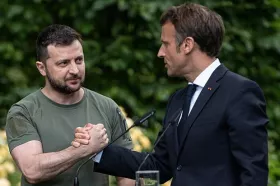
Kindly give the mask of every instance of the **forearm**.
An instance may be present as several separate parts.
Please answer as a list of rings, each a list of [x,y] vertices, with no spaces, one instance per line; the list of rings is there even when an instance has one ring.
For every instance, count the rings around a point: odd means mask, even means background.
[[[95,164],[94,169],[94,171],[119,177],[124,177],[128,178],[135,179],[135,173],[137,170],[143,159],[143,157],[140,157],[141,153],[136,152],[132,152],[129,150],[125,148],[118,146],[112,145],[112,146],[105,148],[102,155],[100,162]]]
[[[99,163],[96,163],[94,167],[94,171],[99,172],[104,174],[108,174],[120,177],[124,177],[132,179],[135,179],[135,173],[139,168],[140,165],[143,161],[146,156],[146,153],[141,153],[133,151],[117,146],[112,145],[112,146],[106,148],[103,152],[102,157]],[[168,163],[167,157],[160,157],[157,155],[152,155],[147,158],[145,163],[140,170],[159,170],[161,174],[160,175],[160,181],[164,183],[170,179],[172,175],[172,170]]]
[[[84,153],[82,153],[81,149],[72,147],[70,147],[58,152],[44,153],[33,155],[32,162],[29,162],[29,165],[24,166],[26,170],[22,170],[27,180],[31,183],[36,183],[51,179],[53,177],[63,172],[71,167],[78,161],[82,158],[84,157]]]

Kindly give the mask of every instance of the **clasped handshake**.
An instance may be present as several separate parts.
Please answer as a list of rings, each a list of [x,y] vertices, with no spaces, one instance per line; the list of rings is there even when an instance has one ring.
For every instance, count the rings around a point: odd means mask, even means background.
[[[107,145],[109,141],[106,130],[103,124],[97,124],[95,125],[91,124],[87,124],[83,127],[79,127],[75,129],[75,138],[71,143],[73,147],[78,148],[86,148],[92,152],[89,153],[96,153],[100,151]]]

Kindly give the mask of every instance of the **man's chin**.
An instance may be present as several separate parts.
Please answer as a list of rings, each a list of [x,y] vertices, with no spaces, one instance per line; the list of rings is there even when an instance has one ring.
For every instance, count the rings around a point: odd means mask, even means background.
[[[74,93],[80,90],[81,88],[81,86],[75,88],[71,87],[71,89],[69,86],[69,90],[73,93]]]
[[[182,77],[180,74],[169,71],[167,71],[168,78],[169,77],[174,77],[178,78]]]
[[[64,91],[65,94],[72,94],[80,90],[82,86],[80,85],[78,86],[67,86],[67,87]]]
[[[172,72],[168,70],[167,71],[167,75],[170,77],[176,77],[176,75]]]

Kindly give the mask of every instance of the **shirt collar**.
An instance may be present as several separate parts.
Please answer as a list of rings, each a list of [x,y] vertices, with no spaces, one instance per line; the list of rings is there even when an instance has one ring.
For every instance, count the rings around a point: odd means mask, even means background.
[[[221,64],[218,58],[214,61],[214,62],[209,65],[206,69],[204,69],[194,81],[193,84],[195,84],[203,88],[209,79],[212,74],[219,65]]]

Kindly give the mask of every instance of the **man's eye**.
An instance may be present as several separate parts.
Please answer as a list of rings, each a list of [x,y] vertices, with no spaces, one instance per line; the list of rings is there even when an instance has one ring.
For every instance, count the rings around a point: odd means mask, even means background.
[[[59,65],[64,66],[68,64],[68,62],[67,61],[63,61],[59,63]]]
[[[76,63],[82,63],[83,62],[83,58],[77,58],[76,61]]]

